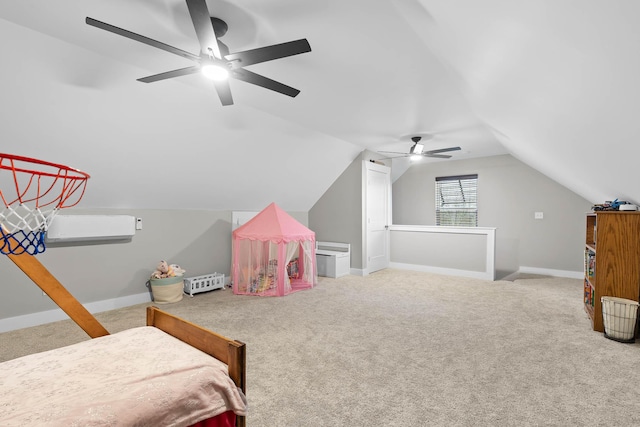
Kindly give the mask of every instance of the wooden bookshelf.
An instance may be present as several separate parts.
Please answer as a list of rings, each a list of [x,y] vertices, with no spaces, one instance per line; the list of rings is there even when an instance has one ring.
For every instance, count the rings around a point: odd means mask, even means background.
[[[587,214],[586,219],[585,243],[584,302],[585,310],[589,316],[594,330],[604,332],[601,306],[601,296],[611,296],[640,301],[640,212],[601,211]]]

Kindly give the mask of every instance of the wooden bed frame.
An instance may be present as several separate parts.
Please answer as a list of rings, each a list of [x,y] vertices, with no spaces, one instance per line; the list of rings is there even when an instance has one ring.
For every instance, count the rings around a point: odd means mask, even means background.
[[[228,373],[233,382],[246,394],[246,345],[242,342],[230,339],[163,311],[156,307],[150,305],[147,309],[147,326],[153,326],[219,360],[228,366]],[[25,253],[19,255],[6,255],[38,286],[77,324],[93,339],[110,334],[87,309],[32,255]],[[236,426],[241,427],[246,427],[246,417],[237,415]]]
[[[161,310],[153,305],[147,308],[147,326],[153,326],[165,332],[227,364],[229,375],[236,385],[245,393],[246,369],[246,345],[242,342],[230,339]],[[245,427],[246,421],[245,416],[238,416],[235,424],[239,427]]]

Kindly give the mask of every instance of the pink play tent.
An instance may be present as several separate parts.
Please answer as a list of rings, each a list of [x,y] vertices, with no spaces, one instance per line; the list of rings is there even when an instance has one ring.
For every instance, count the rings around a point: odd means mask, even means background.
[[[269,296],[283,296],[301,290],[313,288],[317,281],[315,254],[315,233],[298,222],[273,202],[248,222],[234,230],[232,234],[233,246],[233,261],[231,275],[234,294]]]

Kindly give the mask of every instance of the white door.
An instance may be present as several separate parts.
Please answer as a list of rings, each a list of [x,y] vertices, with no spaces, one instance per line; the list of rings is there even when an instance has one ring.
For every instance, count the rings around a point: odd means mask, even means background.
[[[365,275],[389,267],[389,227],[391,219],[391,184],[389,167],[365,161],[365,210],[364,214],[365,224],[365,237],[366,241],[363,246],[366,250],[364,262]]]

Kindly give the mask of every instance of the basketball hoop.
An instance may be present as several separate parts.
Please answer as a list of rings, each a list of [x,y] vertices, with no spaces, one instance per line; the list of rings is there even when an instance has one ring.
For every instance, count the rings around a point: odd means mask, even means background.
[[[53,218],[59,209],[71,207],[77,205],[84,194],[89,174],[66,166],[26,157],[0,153],[0,224],[0,253],[18,255],[24,253],[34,255],[45,251],[44,236]]]

